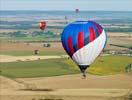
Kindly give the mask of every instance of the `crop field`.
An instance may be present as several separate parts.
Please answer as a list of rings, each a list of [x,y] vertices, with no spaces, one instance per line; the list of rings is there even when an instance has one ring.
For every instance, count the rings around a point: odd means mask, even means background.
[[[46,60],[36,61],[18,62],[2,63],[1,64],[1,68],[0,66],[1,72],[1,74],[7,76],[16,78],[19,77],[45,77],[62,75],[69,74],[74,74],[79,72],[78,70],[72,67],[68,66],[67,65],[63,63],[63,60],[59,60],[54,59],[50,60]]]
[[[71,60],[66,58],[62,58],[64,59],[50,59],[34,61],[21,61],[15,62],[1,63],[0,70],[1,68],[1,75],[7,76],[10,77],[18,78],[29,77],[48,77],[61,75],[70,74],[75,74],[79,73],[79,69],[78,69],[76,64]],[[88,69],[87,72],[91,74],[98,75],[107,75],[118,74],[125,73],[125,68],[128,64],[132,63],[132,59],[131,57],[121,56],[101,56],[103,57],[99,57]]]
[[[108,75],[112,74],[110,75],[115,74],[120,74],[125,72],[125,68],[127,65],[132,63],[132,57],[122,56],[107,56],[105,57],[101,57],[97,59],[95,63],[93,63],[89,69],[89,73],[99,75],[107,75],[110,74]]]

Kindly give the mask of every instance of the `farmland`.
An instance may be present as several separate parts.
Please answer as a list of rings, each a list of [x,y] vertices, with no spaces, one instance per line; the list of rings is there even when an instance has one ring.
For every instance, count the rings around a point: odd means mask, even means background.
[[[69,59],[64,58],[62,59],[52,59],[36,61],[32,61],[20,62],[22,61],[15,62],[1,63],[1,68],[0,66],[1,71],[1,75],[7,76],[10,77],[18,78],[29,77],[48,77],[61,75],[70,74],[75,74],[79,73],[79,71],[77,67],[73,62],[73,61]],[[105,57],[100,57],[92,64],[88,70],[88,73],[96,75],[107,75],[118,74],[125,73],[125,68],[128,64],[132,63],[131,57],[119,56],[103,56]]]
[[[101,54],[90,66],[87,70],[87,79],[81,79],[80,71],[78,67],[68,56],[64,50],[60,41],[61,39],[61,33],[66,25],[78,19],[76,15],[69,11],[65,12],[61,12],[54,11],[56,12],[26,11],[17,12],[13,11],[2,11],[1,21],[0,30],[0,91],[0,95],[2,100],[127,100],[132,92],[132,87],[131,82],[132,77],[131,73],[126,73],[126,66],[132,64],[131,49],[125,48],[109,45],[112,44],[121,45],[131,47],[132,45],[132,23],[131,12],[91,12],[87,11],[81,12],[81,16],[83,20],[93,20],[97,22],[102,25],[106,32],[108,37],[106,46],[104,50]],[[47,22],[47,26],[45,31],[40,30],[38,25],[41,19]],[[51,46],[46,47],[45,44],[49,44]],[[35,50],[38,50],[38,54],[35,54]],[[69,18],[66,21],[65,17]]]

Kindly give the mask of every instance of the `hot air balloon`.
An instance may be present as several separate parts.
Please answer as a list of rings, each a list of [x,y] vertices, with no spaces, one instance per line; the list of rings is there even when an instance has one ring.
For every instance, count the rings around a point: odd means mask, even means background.
[[[78,13],[79,13],[79,9],[75,9],[75,12]]]
[[[83,74],[84,79],[86,76],[85,72],[86,70],[94,61],[100,54],[104,48],[106,44],[107,38],[106,34],[103,28],[97,23],[93,21],[78,21],[74,22],[65,27],[61,35],[61,38],[62,44],[64,48],[67,53],[71,58],[79,67]]]
[[[39,28],[43,31],[45,30],[46,26],[46,22],[45,21],[41,21],[39,24]]]
[[[79,9],[75,9],[75,15],[76,13],[75,17],[77,21],[78,20],[80,19],[79,12],[80,12]]]

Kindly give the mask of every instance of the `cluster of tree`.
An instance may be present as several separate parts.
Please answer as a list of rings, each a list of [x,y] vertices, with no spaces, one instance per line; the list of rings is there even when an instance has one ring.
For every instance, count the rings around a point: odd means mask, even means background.
[[[23,33],[25,32],[20,31],[16,31],[18,32],[13,32],[7,33],[12,37],[26,37],[27,35]]]
[[[37,28],[39,27],[32,25],[37,23],[34,21],[10,21],[12,22],[8,21],[0,21],[1,25],[0,29],[26,29],[33,28]]]
[[[132,19],[131,19],[127,18],[129,19],[109,19],[97,20],[98,23],[103,23],[116,24],[123,24],[132,23]]]
[[[51,28],[58,29],[63,29],[64,28],[63,24],[62,26],[47,26],[47,28]]]
[[[55,36],[55,34],[53,32],[49,31],[44,32],[40,31],[35,31],[31,33],[27,33],[23,31],[17,31],[15,32],[3,33],[2,32],[0,36],[2,37],[3,36],[16,37],[21,37],[34,36],[32,37],[38,36],[51,37]]]
[[[43,31],[45,32],[39,31],[34,31],[32,34],[32,36],[48,36],[46,37],[50,36],[48,37],[55,36],[55,34],[54,33],[50,31],[45,31],[47,32]]]
[[[130,51],[129,54],[132,54],[132,51]]]
[[[105,30],[109,32],[132,32],[132,28],[106,28]]]

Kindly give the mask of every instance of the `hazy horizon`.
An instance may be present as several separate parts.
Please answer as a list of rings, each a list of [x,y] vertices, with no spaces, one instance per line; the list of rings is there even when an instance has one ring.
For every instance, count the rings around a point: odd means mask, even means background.
[[[132,12],[132,11],[119,11],[115,10],[117,11],[107,10],[80,10],[80,12]],[[75,10],[30,10],[26,9],[28,10],[0,10],[1,11],[60,11],[61,12],[66,11],[70,12],[68,11],[73,12],[75,12]]]
[[[132,1],[130,0],[124,0],[126,1],[118,0],[91,0],[93,1],[89,0],[69,0],[71,1],[67,0],[37,0],[38,1],[32,0],[24,0],[20,1],[16,0],[1,0],[1,10],[34,10],[39,11],[37,10],[52,11],[50,10],[57,11],[59,10],[64,11],[62,10],[67,11],[74,11],[76,9],[80,9],[80,11],[132,11]]]

